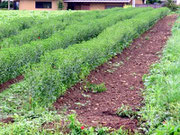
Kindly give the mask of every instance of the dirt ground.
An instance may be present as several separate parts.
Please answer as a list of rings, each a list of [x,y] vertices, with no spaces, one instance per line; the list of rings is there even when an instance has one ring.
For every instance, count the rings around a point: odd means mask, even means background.
[[[163,48],[171,33],[172,24],[176,21],[176,15],[170,15],[157,22],[152,28],[137,39],[135,39],[131,46],[123,51],[122,53],[112,58],[111,60],[92,71],[88,77],[88,81],[95,84],[105,83],[107,91],[100,93],[83,92],[82,88],[84,84],[79,83],[74,86],[68,90],[64,96],[60,97],[54,104],[55,108],[60,112],[65,109],[67,109],[67,113],[70,113],[72,110],[76,112],[78,120],[82,123],[89,126],[101,126],[99,125],[115,128],[117,129],[123,126],[128,129],[134,131],[138,126],[138,120],[120,117],[116,115],[116,111],[122,104],[130,106],[137,111],[143,104],[143,98],[141,92],[144,88],[142,78],[144,74],[147,74],[151,65],[159,60],[159,57]]]

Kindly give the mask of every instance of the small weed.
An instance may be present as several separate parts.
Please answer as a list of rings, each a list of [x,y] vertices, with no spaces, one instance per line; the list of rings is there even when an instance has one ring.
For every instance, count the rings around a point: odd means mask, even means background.
[[[145,40],[149,40],[150,38],[151,37],[147,36],[146,35]]]
[[[113,67],[118,67],[124,64],[121,60],[120,62],[113,63]]]
[[[104,83],[100,83],[102,84],[89,84],[88,89],[94,93],[98,93],[106,91],[107,89]]]
[[[134,90],[134,86],[132,86],[131,85],[130,90]]]
[[[133,118],[137,116],[137,113],[134,111],[133,111],[131,107],[123,104],[122,105],[120,108],[119,107],[116,113],[118,116],[123,117]]]
[[[117,62],[115,63],[113,63],[114,68],[115,67],[119,67],[121,64]]]
[[[112,73],[117,70],[118,67],[124,64],[121,60],[120,62],[114,62],[116,63],[109,62],[108,65],[110,65],[111,69],[107,69],[106,71],[110,73]]]
[[[82,93],[82,96],[88,98],[92,97],[89,95],[85,95],[87,94]]]
[[[134,72],[130,74],[133,76],[135,76],[138,75]]]
[[[107,89],[105,85],[105,83],[97,84],[93,84],[86,80],[83,81],[85,82],[84,89],[86,91],[90,91],[94,93],[98,93],[106,91]],[[87,96],[87,95],[83,95],[86,96]],[[89,96],[90,95],[88,95],[88,96]]]
[[[113,63],[110,61],[109,60],[108,65],[111,65]]]
[[[75,104],[79,106],[79,107],[84,106],[86,105],[84,104],[79,102],[75,102],[77,103],[73,103]]]
[[[107,69],[106,71],[110,73],[112,73],[117,70],[115,69]]]
[[[125,59],[127,60],[131,59],[130,58],[130,56]]]

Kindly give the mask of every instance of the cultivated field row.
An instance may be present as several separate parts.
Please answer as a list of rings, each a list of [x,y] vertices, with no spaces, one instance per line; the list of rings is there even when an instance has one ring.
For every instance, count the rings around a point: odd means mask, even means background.
[[[132,41],[143,33],[151,28],[157,21],[161,19],[169,13],[168,8],[151,9],[153,8],[128,8],[126,9],[116,8],[103,11],[78,12],[62,13],[61,15],[55,12],[51,16],[49,12],[35,13],[27,13],[27,17],[20,13],[15,17],[8,20],[5,24],[0,23],[0,53],[0,85],[19,76],[24,76],[24,80],[14,85],[0,93],[0,119],[9,118],[13,117],[14,123],[10,124],[0,125],[0,134],[39,134],[49,134],[50,132],[42,128],[46,123],[59,121],[62,117],[53,110],[52,104],[56,101],[58,97],[64,95],[67,89],[84,79],[89,75],[91,71],[109,60],[114,56],[120,53],[129,46]],[[161,63],[154,66],[151,75],[145,78],[147,91],[145,93],[146,106],[140,111],[143,112],[142,118],[147,122],[143,128],[149,128],[146,133],[152,133],[154,132],[161,133],[161,129],[171,128],[178,129],[179,119],[178,111],[179,109],[179,98],[175,95],[179,95],[178,89],[179,83],[175,81],[178,77],[178,55],[178,44],[179,26],[178,21],[173,29],[173,37],[169,41],[164,53],[164,57]],[[172,91],[170,87],[168,91],[165,89],[170,82],[175,91]],[[94,129],[92,129],[83,134],[94,134]],[[167,125],[159,126],[164,121],[169,123],[170,126]],[[3,13],[0,18],[6,18],[7,13]],[[120,131],[115,131],[113,135],[123,133]],[[162,93],[169,93],[167,98]],[[73,116],[69,118],[72,123],[74,118]],[[158,91],[152,92],[152,87]],[[154,83],[154,78],[159,81]],[[56,135],[56,130],[51,133]],[[153,128],[158,127],[156,132]],[[17,17],[21,18],[21,22],[19,21]],[[57,134],[64,134],[59,132],[59,128]],[[167,83],[167,78],[171,78]],[[175,42],[177,46],[174,48]],[[174,109],[175,111],[171,113]]]
[[[84,41],[89,39],[95,37],[107,27],[112,25],[118,22],[119,21],[130,18],[141,12],[152,10],[151,8],[145,9],[141,8],[137,9],[130,9],[132,8],[122,11],[110,10],[108,15],[107,15],[107,11],[103,11],[102,13],[99,12],[99,14],[104,14],[108,16],[101,18],[104,15],[99,15],[98,16],[96,12],[91,12],[87,13],[92,15],[85,15],[84,19],[77,21],[72,21],[73,24],[69,25],[66,29],[64,24],[63,23],[59,23],[55,24],[55,26],[50,24],[50,27],[44,26],[41,32],[41,28],[36,32],[35,33],[40,33],[34,37],[34,33],[34,32],[27,30],[27,34],[22,34],[23,40],[17,40],[18,42],[21,41],[25,43],[29,41],[33,38],[38,39],[38,37],[43,39],[48,32],[49,30],[49,35],[53,35],[48,38],[44,40],[39,40],[30,42],[29,44],[25,44],[21,46],[13,47],[9,48],[1,49],[0,54],[0,66],[1,70],[0,75],[0,83],[2,83],[8,80],[16,77],[21,74],[22,74],[23,70],[23,66],[27,65],[29,63],[35,63],[39,62],[40,58],[40,56],[44,54],[45,52],[53,50],[60,48],[65,48],[69,46],[70,45]],[[52,27],[55,27],[56,25],[60,27],[58,31],[53,34]],[[64,21],[62,22],[68,23],[70,22],[68,18],[67,21],[62,20]],[[93,18],[93,16],[98,18],[97,19]],[[21,39],[21,33],[19,38],[20,39]],[[121,12],[118,15],[117,12]],[[16,41],[12,40],[12,41],[16,43]],[[10,39],[10,44],[11,42],[11,37]],[[28,35],[27,37],[25,36]]]

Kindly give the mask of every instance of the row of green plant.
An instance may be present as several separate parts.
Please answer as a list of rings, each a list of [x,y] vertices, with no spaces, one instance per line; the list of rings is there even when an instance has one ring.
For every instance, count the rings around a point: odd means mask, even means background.
[[[180,24],[180,17],[176,22],[172,30],[172,36],[168,41],[166,46],[163,52],[163,55],[159,63],[154,64],[151,69],[150,74],[149,74],[145,76],[144,77],[145,82],[144,82],[146,89],[144,92],[145,97],[145,105],[141,112],[142,117],[146,122],[142,125],[142,129],[148,134],[163,135],[179,135],[180,133],[180,78]]]
[[[61,19],[63,15],[58,15],[60,16],[45,17],[35,16],[21,17],[17,17],[7,22],[4,22],[4,23],[0,25],[0,41],[1,41],[5,38],[10,38],[8,37],[13,36],[19,34],[20,32],[21,31],[25,29],[32,28],[37,25],[40,27],[42,24],[46,22],[46,25],[51,19],[54,20],[61,20]],[[2,43],[1,42],[0,47],[2,47]],[[8,15],[5,17],[8,18]]]
[[[20,46],[24,44],[26,44],[32,41],[43,39],[45,39],[49,37],[53,34],[60,31],[65,29],[68,25],[73,24],[74,24],[77,22],[87,21],[96,19],[104,17],[114,11],[115,10],[109,10],[107,11],[102,11],[104,12],[96,11],[91,11],[86,13],[84,12],[77,12],[72,14],[62,15],[54,17],[51,17],[43,21],[43,23],[41,23],[30,28],[31,29],[26,29],[22,31],[20,31],[18,35],[14,35],[10,37],[4,38],[0,45],[1,48],[7,48],[15,46]],[[40,19],[37,19],[37,22],[40,21]],[[12,22],[15,23],[16,25],[16,22]],[[7,24],[6,26],[8,27]],[[2,34],[4,34],[3,32]]]
[[[3,38],[6,38],[12,35],[15,35],[19,33],[20,30],[21,32],[21,30],[29,28],[36,25],[37,24],[42,24],[44,20],[44,19],[39,18],[37,21],[37,17],[24,17],[20,19],[19,18],[17,19],[12,20],[11,23],[7,24],[1,24],[0,27],[0,40],[1,42]]]
[[[159,9],[155,9],[151,11],[144,12],[128,20],[121,21],[114,25],[106,29],[99,35],[91,40],[84,42],[80,44],[76,44],[72,46],[70,46],[66,49],[60,49],[47,53],[41,57],[41,62],[37,64],[30,66],[25,75],[26,79],[26,87],[31,94],[30,95],[33,100],[32,104],[33,108],[37,104],[41,105],[41,106],[50,104],[54,102],[58,96],[63,95],[67,88],[71,86],[87,76],[91,70],[105,62],[117,53],[121,52],[124,48],[128,46],[131,41],[142,33],[149,29],[156,21],[168,14],[169,10],[166,8],[161,8]]]
[[[120,128],[119,130],[111,132],[113,130],[105,127],[103,128],[99,128],[87,127],[76,121],[74,115],[70,115],[68,119],[64,117],[65,116],[59,115],[55,112],[48,111],[48,112],[41,108],[37,108],[33,110],[32,110],[31,106],[28,105],[28,102],[30,105],[33,100],[31,97],[32,96],[30,91],[25,88],[29,84],[25,84],[29,82],[24,81],[22,82],[18,84],[14,84],[13,87],[7,90],[0,94],[0,102],[1,100],[0,109],[0,118],[3,114],[4,118],[6,116],[2,113],[12,114],[15,119],[15,123],[11,124],[3,124],[5,123],[0,124],[0,134],[4,135],[9,134],[19,135],[20,134],[30,134],[28,135],[35,134],[60,134],[65,135],[63,134],[78,135],[80,134],[85,135],[117,135],[121,135],[130,134],[126,131],[124,131]],[[122,107],[117,113],[118,115],[122,115],[124,116],[123,112],[124,110]],[[125,111],[125,115],[128,114],[127,116],[131,116],[131,111],[127,113]],[[70,123],[64,124],[64,119],[68,121],[70,121]],[[115,35],[117,35],[118,34],[116,30]],[[109,32],[109,34],[113,34],[110,31]],[[114,30],[113,28],[110,30]],[[120,29],[120,25],[119,28],[117,29]],[[154,14],[149,14],[152,15]],[[131,26],[132,27],[133,23]],[[124,109],[127,110],[129,109]],[[19,116],[22,115],[24,116]]]
[[[24,88],[24,86],[26,86],[25,82],[23,82],[18,84],[12,85],[14,86],[10,89],[4,91],[3,94],[0,95],[1,102],[1,106],[0,109],[2,114],[2,111],[8,114],[13,113],[21,113],[22,116],[25,113],[22,108],[26,108],[28,109],[30,108],[28,104],[25,103],[28,103],[28,95],[29,97],[28,90],[27,92]],[[16,50],[14,54],[18,56],[22,56],[21,55],[18,55],[17,52],[19,50]],[[82,30],[82,33],[85,27],[84,25],[84,28],[80,29],[78,30]],[[22,55],[23,56],[27,53],[25,53],[23,51]],[[89,28],[93,28],[94,26],[95,25],[91,25],[89,26],[93,26]],[[18,61],[17,60],[17,59],[15,60],[11,60],[14,62]],[[17,111],[18,107],[21,111]],[[89,31],[87,30],[91,30],[91,29],[87,29],[86,33],[87,32]],[[11,97],[10,99],[5,97]],[[139,12],[143,11],[144,10],[140,10]],[[101,21],[98,23],[102,24]],[[134,9],[131,10],[134,12]],[[74,29],[74,31],[76,30],[78,29]],[[111,21],[113,19],[112,17]],[[71,29],[72,28],[68,29],[71,30]],[[65,34],[68,35],[68,34],[69,33]],[[89,35],[88,33],[87,37]],[[1,55],[0,55],[0,56],[4,57]],[[125,11],[127,11],[126,9]],[[76,26],[75,28],[77,28]],[[84,34],[86,34],[85,32]],[[31,53],[30,51],[29,53]],[[4,113],[3,115],[5,115]],[[135,13],[136,15],[136,12]],[[126,14],[125,15],[126,17]],[[30,57],[30,54],[29,55]],[[28,59],[28,56],[27,57]],[[23,89],[20,89],[21,88]],[[22,95],[24,96],[21,96]]]
[[[43,18],[56,17],[61,15],[70,14],[76,12],[85,12],[83,11],[68,11],[68,12],[64,10],[65,11],[35,11],[19,10],[21,11],[13,10],[8,11],[4,10],[0,10],[0,25],[9,24],[14,20],[23,18],[24,17],[32,17]]]
[[[65,48],[73,44],[78,43],[82,41],[87,40],[91,38],[96,36],[106,28],[118,22],[119,21],[130,18],[141,12],[152,10],[152,8],[142,8],[136,9],[131,8],[118,11],[117,10],[115,15],[113,11],[109,16],[99,19],[95,20],[88,20],[83,23],[79,22],[68,26],[64,31],[61,31],[56,33],[48,39],[35,41],[28,44],[17,47],[7,48],[1,50],[0,53],[0,70],[1,68],[0,77],[0,83],[2,83],[8,80],[16,77],[21,74],[22,74],[23,69],[21,68],[24,66],[29,64],[27,63],[36,63],[40,61],[40,56],[44,54],[45,52],[53,50],[60,48]],[[111,12],[111,10],[108,11]]]
[[[29,19],[25,18],[18,19],[14,20],[9,24],[1,25],[4,29],[1,29],[0,33],[3,41],[1,42],[0,46],[1,48],[15,46],[15,45],[19,45],[19,46],[29,42],[33,40],[43,39],[48,37],[52,34],[59,30],[66,28],[64,27],[70,24],[75,20],[79,21],[76,19],[78,18],[81,22],[81,17],[84,16],[88,17],[86,16],[88,15],[82,12],[77,12],[77,13],[66,15],[62,15],[41,20],[41,18],[40,17],[33,19],[33,17],[29,17]],[[40,22],[35,25],[32,24],[36,22]],[[7,37],[4,40],[3,39],[3,37]],[[93,13],[95,13],[94,17],[96,14],[94,11]],[[93,12],[88,12],[90,13],[88,14],[92,13]],[[12,31],[12,33],[8,32],[11,31]],[[13,35],[10,37],[8,36]],[[16,32],[13,31],[16,30]],[[31,29],[26,29],[29,28]],[[6,33],[5,31],[6,29]],[[17,34],[18,32],[18,36]]]
[[[88,127],[82,124],[76,119],[76,115],[74,114],[69,115],[65,117],[59,114],[58,115],[56,111],[43,111],[45,112],[41,112],[34,114],[35,118],[25,116],[23,117],[16,116],[16,122],[9,124],[0,123],[0,135],[127,135],[131,133],[126,130],[124,130],[121,128],[117,130],[106,127]]]

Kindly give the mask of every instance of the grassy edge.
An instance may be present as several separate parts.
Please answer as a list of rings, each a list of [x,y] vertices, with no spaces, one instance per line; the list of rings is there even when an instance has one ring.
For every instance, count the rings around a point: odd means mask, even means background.
[[[180,134],[180,82],[178,78],[180,78],[180,37],[180,17],[179,17],[174,25],[172,29],[172,35],[170,39],[169,39],[165,48],[164,49],[162,57],[159,63],[152,65],[151,69],[149,74],[144,76],[144,79],[145,91],[143,91],[144,96],[145,100],[145,106],[141,109],[141,114],[143,121],[147,122],[143,123],[141,129],[147,134],[155,134],[159,135],[170,134]]]

